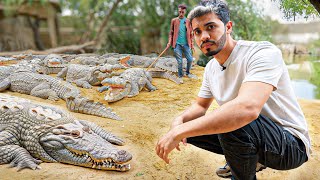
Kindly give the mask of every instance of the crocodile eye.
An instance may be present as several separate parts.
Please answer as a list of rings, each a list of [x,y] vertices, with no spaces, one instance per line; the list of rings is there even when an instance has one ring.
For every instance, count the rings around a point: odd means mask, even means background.
[[[90,128],[88,126],[84,126],[83,129],[83,131],[88,132],[90,131]]]
[[[64,129],[62,130],[66,129],[62,126],[58,126],[57,129]]]
[[[77,137],[80,136],[80,132],[77,130],[73,130],[71,133],[71,134],[73,137]]]

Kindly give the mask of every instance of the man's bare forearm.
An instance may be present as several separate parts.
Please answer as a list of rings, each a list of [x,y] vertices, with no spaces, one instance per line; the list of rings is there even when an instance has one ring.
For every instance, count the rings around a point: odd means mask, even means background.
[[[213,100],[214,99],[210,99],[198,98],[196,102],[194,103],[188,108],[180,115],[174,120],[173,125],[173,126],[181,124],[198,118],[205,115],[208,108]]]
[[[257,82],[247,82],[242,85],[238,97],[224,104],[212,112],[198,118],[194,121],[190,121],[186,123],[181,124],[175,129],[177,138],[180,139],[197,136],[211,134],[217,134],[229,132],[233,131],[242,127],[248,124],[257,118],[259,115],[263,106],[268,99],[273,89],[273,86],[265,83]]]

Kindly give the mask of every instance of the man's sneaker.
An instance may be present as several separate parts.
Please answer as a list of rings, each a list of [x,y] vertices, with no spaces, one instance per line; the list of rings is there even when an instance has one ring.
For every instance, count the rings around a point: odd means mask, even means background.
[[[220,177],[225,178],[231,177],[232,175],[230,167],[228,163],[226,163],[224,167],[221,167],[216,170],[216,174]],[[266,166],[263,165],[259,163],[257,163],[256,168],[256,172],[263,171],[261,170],[266,169]]]
[[[262,165],[264,164],[261,164],[258,162],[256,166],[256,172],[263,171],[261,170],[266,169],[266,166]]]
[[[183,80],[182,77],[179,77],[178,79],[178,83],[181,84],[183,84]]]
[[[194,79],[198,79],[198,77],[196,75],[192,74],[188,74],[188,76],[187,74],[188,78]]]
[[[225,178],[231,177],[232,176],[230,167],[228,163],[226,163],[224,167],[221,167],[216,170],[216,174],[220,177]]]

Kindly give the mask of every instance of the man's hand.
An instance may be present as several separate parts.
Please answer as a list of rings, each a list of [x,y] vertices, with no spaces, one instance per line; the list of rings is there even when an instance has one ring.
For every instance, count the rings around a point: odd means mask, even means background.
[[[180,151],[179,144],[181,140],[177,139],[174,138],[176,138],[175,133],[175,129],[177,128],[175,128],[171,130],[159,140],[156,146],[156,151],[157,155],[161,158],[168,164],[169,164],[169,160],[170,161],[168,157],[169,153],[175,148],[179,149]]]
[[[175,119],[173,121],[171,125],[170,130],[171,130],[180,125],[181,124],[183,124],[183,121],[180,116]],[[186,138],[184,138],[180,141],[184,144],[183,145],[187,146],[187,142]],[[180,151],[179,144],[176,148],[176,149]]]

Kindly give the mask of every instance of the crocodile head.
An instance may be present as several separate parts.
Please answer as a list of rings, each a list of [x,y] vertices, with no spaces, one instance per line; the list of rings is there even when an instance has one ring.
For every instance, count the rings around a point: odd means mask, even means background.
[[[95,67],[92,71],[90,75],[89,81],[91,85],[100,85],[102,80],[108,77],[108,73],[102,72],[100,69],[100,67]]]
[[[43,74],[44,72],[43,66],[41,64],[41,60],[37,58],[30,60],[24,60],[13,66],[14,67],[14,71],[17,72],[29,72]]]
[[[57,125],[53,128],[50,128],[49,132],[45,134],[40,137],[40,143],[42,147],[48,155],[58,162],[103,170],[127,171],[131,168],[129,163],[132,158],[131,154],[124,150],[119,150],[108,141],[122,146],[124,142],[112,134],[108,135],[108,140],[104,139],[100,136],[94,132],[87,126],[80,123],[79,121],[75,120],[74,122],[63,124]]]
[[[64,64],[63,58],[59,55],[55,54],[51,54],[47,56],[44,60],[44,65],[48,67],[58,67],[62,65],[63,64]]]
[[[104,99],[108,102],[113,102],[118,101],[126,97],[127,97],[131,90],[131,83],[122,78],[118,77],[114,76],[116,77],[108,78],[105,79],[100,83],[104,86],[110,87],[109,88],[106,93]]]
[[[122,64],[116,64],[112,65],[108,64],[106,64],[99,67],[99,68],[101,72],[109,73],[113,73],[111,72],[119,70],[121,69],[125,69],[128,68],[128,67]]]

